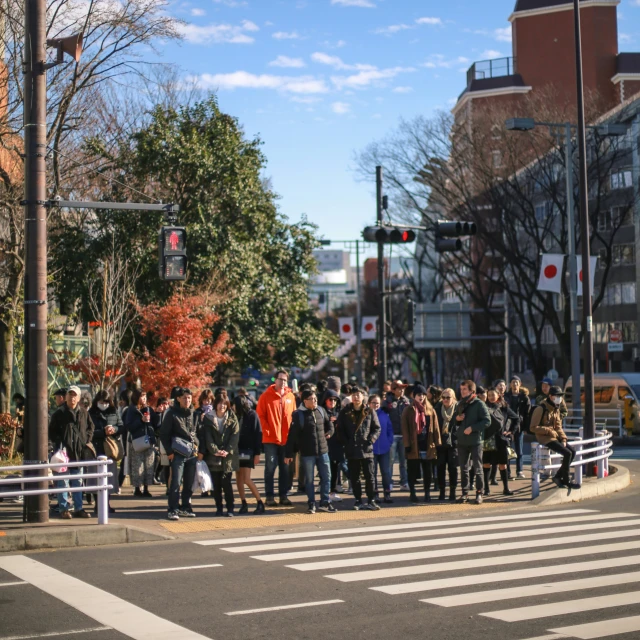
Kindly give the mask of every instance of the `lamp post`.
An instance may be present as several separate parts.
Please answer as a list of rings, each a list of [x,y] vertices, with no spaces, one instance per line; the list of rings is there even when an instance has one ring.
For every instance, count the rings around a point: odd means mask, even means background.
[[[615,137],[625,135],[627,128],[624,124],[609,124],[585,126],[583,112],[582,143],[580,127],[567,122],[561,123],[538,122],[531,118],[511,118],[505,122],[506,130],[517,131],[531,131],[537,126],[549,127],[551,135],[564,140],[566,173],[568,245],[569,252],[570,336],[572,383],[573,387],[572,400],[574,410],[580,411],[580,356],[578,332],[577,285],[578,280],[576,250],[573,192],[573,130],[577,129],[580,169],[580,219],[583,285],[583,340],[585,371],[585,385],[584,438],[595,438],[595,415],[593,381],[593,351],[591,282],[587,171],[586,166],[586,128],[594,130],[603,136]]]

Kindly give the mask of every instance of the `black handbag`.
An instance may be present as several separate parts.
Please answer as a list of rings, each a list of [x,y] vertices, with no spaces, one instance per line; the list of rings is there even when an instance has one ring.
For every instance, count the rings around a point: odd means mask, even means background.
[[[253,450],[251,449],[239,449],[238,459],[241,460],[251,460],[253,457]]]
[[[188,441],[182,438],[174,437],[171,442],[171,446],[174,453],[186,458],[191,457],[194,453],[195,446],[193,441]]]

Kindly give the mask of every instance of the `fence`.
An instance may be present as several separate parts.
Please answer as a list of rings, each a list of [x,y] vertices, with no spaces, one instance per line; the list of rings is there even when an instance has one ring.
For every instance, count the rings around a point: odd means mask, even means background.
[[[584,467],[597,462],[597,477],[602,478],[608,474],[608,459],[612,453],[612,434],[607,431],[597,431],[594,439],[582,440],[582,434],[580,429],[580,435],[576,437],[568,436],[572,447],[576,453],[575,459],[571,465],[575,471],[575,483],[582,484]],[[531,460],[532,472],[532,500],[540,495],[540,472],[555,470],[560,468],[561,464],[554,463],[554,459],[563,458],[560,454],[551,452],[547,447],[535,442],[532,446]],[[596,454],[585,459],[585,454]],[[584,445],[594,445],[589,448],[584,449]]]
[[[613,409],[595,409],[595,421],[596,429],[611,431],[616,435],[623,437],[629,435],[624,425],[623,414],[621,409],[615,408]],[[567,416],[563,421],[563,428],[565,431],[582,427],[584,419],[584,409],[577,410],[570,408]]]
[[[21,485],[21,490],[17,491],[2,491],[0,497],[5,498],[22,496],[45,495],[53,495],[61,493],[73,493],[78,492],[97,493],[98,524],[108,524],[108,490],[114,488],[106,480],[113,475],[106,467],[113,462],[104,456],[99,456],[97,460],[92,461],[53,463],[43,463],[26,465],[2,467],[3,472],[17,471],[21,473],[23,477],[13,478],[0,478],[0,487],[15,484]],[[85,480],[92,479],[98,480],[96,485],[60,488],[56,487],[45,489],[32,489],[24,490],[22,486],[26,484],[42,484],[50,481],[69,480]],[[92,473],[83,472],[75,475],[65,474],[54,476],[24,476],[24,472],[31,472],[37,470],[55,470],[62,467],[71,468],[96,468],[96,472]]]

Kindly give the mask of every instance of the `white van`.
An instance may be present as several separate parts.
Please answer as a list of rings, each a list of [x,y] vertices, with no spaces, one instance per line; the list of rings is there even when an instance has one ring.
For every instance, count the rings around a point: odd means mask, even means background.
[[[640,434],[640,373],[599,373],[594,375],[594,397],[596,410],[618,409],[622,412],[623,424],[628,434]],[[567,405],[571,406],[572,396],[572,381],[570,376],[565,387],[565,400]],[[584,406],[584,376],[581,376],[581,397]]]

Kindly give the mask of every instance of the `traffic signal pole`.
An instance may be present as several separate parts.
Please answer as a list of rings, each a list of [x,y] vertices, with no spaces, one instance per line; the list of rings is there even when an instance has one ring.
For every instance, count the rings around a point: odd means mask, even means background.
[[[384,243],[378,240],[378,259],[377,263],[378,271],[379,312],[378,333],[378,391],[381,392],[385,381],[387,377],[387,330],[386,307],[384,277]],[[383,195],[382,191],[383,187],[383,172],[381,166],[376,166],[376,221],[378,226],[383,226]]]

